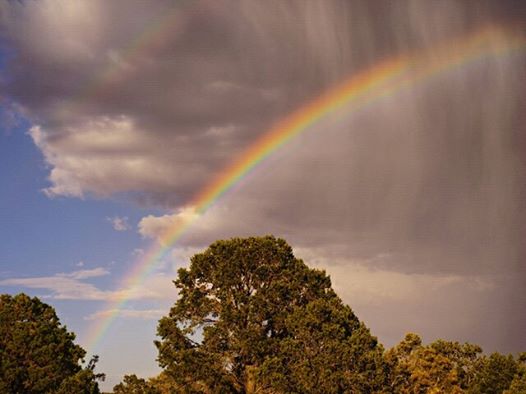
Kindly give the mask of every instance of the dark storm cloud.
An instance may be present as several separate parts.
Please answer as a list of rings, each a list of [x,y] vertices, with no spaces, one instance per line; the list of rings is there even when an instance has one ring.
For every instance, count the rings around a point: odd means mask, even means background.
[[[184,2],[100,1],[3,2],[1,6],[3,44],[12,55],[2,79],[2,95],[35,123],[30,133],[51,168],[48,195],[111,195],[130,192],[141,204],[179,209],[212,177],[277,120],[343,78],[391,56],[417,51],[432,51],[436,44],[452,41],[489,24],[524,33],[525,1],[268,1],[260,2],[206,1]],[[524,51],[504,56],[493,55],[409,89],[353,115],[326,119],[288,145],[194,225],[184,242],[197,246],[227,236],[272,232],[284,236],[298,247],[316,251],[322,266],[332,267],[344,294],[343,278],[361,275],[372,280],[372,286],[385,287],[390,280],[413,284],[415,279],[436,286],[436,292],[427,292],[418,284],[408,298],[384,297],[385,309],[406,305],[416,322],[420,313],[428,324],[417,326],[435,336],[432,326],[443,327],[445,307],[464,295],[465,303],[454,310],[455,317],[470,316],[469,322],[455,327],[464,339],[483,320],[484,310],[499,310],[500,319],[510,321],[506,329],[517,334],[491,342],[489,330],[475,339],[508,349],[525,344],[518,334],[526,328],[516,299],[525,298],[526,210],[525,58]],[[146,218],[140,224],[143,235],[154,235],[177,219],[178,215]],[[161,24],[165,15],[176,10],[163,34],[145,46],[133,47],[137,39]],[[347,269],[346,259],[380,272]],[[357,293],[349,293],[347,301],[352,303]],[[426,314],[421,305],[434,305]],[[389,331],[378,323],[378,331]]]
[[[40,144],[52,166],[65,174],[51,177],[55,194],[79,194],[79,190],[103,195],[125,191],[143,192],[150,201],[161,194],[159,202],[177,204],[188,198],[216,171],[283,115],[350,73],[363,68],[389,55],[429,47],[434,43],[460,35],[490,19],[493,3],[471,6],[448,2],[423,5],[418,2],[382,3],[356,2],[248,2],[241,4],[230,2],[157,2],[146,5],[142,2],[45,2],[8,2],[2,6],[4,38],[17,53],[9,67],[9,82],[4,87],[4,94],[21,104],[48,137]],[[111,133],[111,119],[126,116],[132,128],[142,135],[150,136],[139,149],[121,152],[159,168],[159,182],[148,183],[148,188],[143,187],[142,165],[132,165],[122,168],[135,182],[121,182],[104,168],[97,179],[82,175],[82,168],[92,170],[93,162],[77,163],[74,168],[66,168],[51,157],[69,152],[55,151],[55,143],[82,129],[95,118],[110,120],[103,132]],[[164,33],[143,45],[134,46],[159,26]],[[167,27],[163,25],[165,14],[175,10],[176,16]],[[91,154],[110,160],[104,151],[92,150]],[[229,130],[227,134],[209,132],[222,128]],[[185,171],[197,176],[172,175]]]

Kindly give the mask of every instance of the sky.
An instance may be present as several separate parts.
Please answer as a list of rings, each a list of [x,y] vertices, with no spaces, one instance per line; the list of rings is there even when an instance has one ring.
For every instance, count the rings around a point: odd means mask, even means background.
[[[308,266],[326,269],[337,292],[388,348],[415,331],[428,341],[438,338],[479,343],[486,351],[525,352],[526,250],[526,45],[510,49],[514,40],[526,40],[526,4],[522,1],[283,1],[247,1],[23,0],[0,2],[0,257],[0,293],[24,292],[50,303],[81,345],[100,357],[98,369],[107,374],[107,390],[120,381],[126,372],[148,377],[158,373],[154,341],[157,322],[178,298],[173,282],[178,268],[188,266],[189,257],[219,238],[271,234],[285,238]],[[276,149],[202,213],[195,213],[194,198],[275,124],[331,88],[387,60],[411,54],[437,62],[441,48],[449,47],[480,31],[488,31],[483,40],[484,55],[413,81],[357,109],[355,102],[346,102]],[[164,233],[185,220],[191,225],[135,282],[128,280],[151,252],[160,249]]]

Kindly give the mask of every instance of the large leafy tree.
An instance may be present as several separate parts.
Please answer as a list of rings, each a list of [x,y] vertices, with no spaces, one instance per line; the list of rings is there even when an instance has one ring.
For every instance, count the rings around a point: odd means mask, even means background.
[[[62,326],[53,308],[36,298],[31,298],[24,294],[13,296],[4,294],[0,296],[0,392],[11,393],[78,393],[95,394],[100,392],[96,380],[104,376],[93,373],[96,358],[84,370],[81,365],[86,352],[74,343],[75,335]]]
[[[159,362],[169,376],[187,392],[223,392],[236,393],[261,392],[300,392],[304,393],[355,392],[374,392],[382,388],[382,349],[349,308],[343,304],[331,288],[330,278],[322,271],[308,268],[302,261],[294,257],[291,247],[283,240],[268,236],[215,242],[204,252],[193,256],[189,269],[180,269],[175,284],[179,291],[179,298],[167,317],[160,319],[158,330],[160,341],[155,341],[159,351]]]

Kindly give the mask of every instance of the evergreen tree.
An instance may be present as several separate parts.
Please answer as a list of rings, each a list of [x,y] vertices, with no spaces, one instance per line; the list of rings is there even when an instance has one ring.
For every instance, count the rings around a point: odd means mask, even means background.
[[[526,352],[519,355],[517,362],[517,371],[508,389],[503,393],[508,394],[526,394]]]
[[[117,385],[113,388],[113,393],[116,394],[162,394],[155,387],[144,379],[140,378],[133,374],[131,375],[125,375],[122,382]]]
[[[474,394],[500,394],[509,389],[515,377],[519,372],[519,365],[512,355],[503,355],[499,353],[493,353],[489,356],[485,356],[477,360],[476,367],[477,372],[473,382],[467,393]]]
[[[322,271],[311,269],[293,255],[291,247],[283,240],[268,236],[215,242],[204,252],[193,256],[189,269],[180,269],[175,284],[179,291],[179,298],[167,317],[160,319],[158,331],[161,340],[156,342],[159,352],[159,363],[172,378],[187,392],[227,392],[234,393],[263,392],[299,392],[308,393],[337,392],[373,392],[382,388],[382,349],[349,308],[343,305],[332,289],[329,277]],[[322,379],[326,382],[325,386],[319,385]]]
[[[94,394],[99,392],[96,380],[103,378],[102,374],[93,374],[96,358],[83,370],[81,364],[86,353],[82,348],[74,343],[75,335],[62,326],[52,307],[35,298],[31,298],[24,294],[13,296],[4,294],[0,296],[0,392],[11,393],[53,393],[57,392],[84,393]]]
[[[390,392],[395,393],[462,393],[471,386],[475,373],[475,366],[482,349],[476,345],[440,340],[424,346],[419,335],[409,333],[401,343],[386,353],[386,360],[389,367]]]

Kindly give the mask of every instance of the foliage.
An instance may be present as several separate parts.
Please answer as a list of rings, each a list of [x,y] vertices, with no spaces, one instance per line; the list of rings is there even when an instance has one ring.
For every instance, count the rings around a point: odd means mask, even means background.
[[[407,334],[404,340],[398,345],[387,352],[385,356],[389,369],[390,393],[458,393],[481,394],[526,394],[526,367],[524,363],[526,355],[522,355],[516,360],[510,355],[503,355],[495,352],[489,356],[482,355],[482,350],[479,346],[466,343],[462,344],[440,340],[424,346],[419,336],[415,334]]]
[[[382,388],[385,380],[383,366],[382,349],[366,327],[360,323],[349,307],[342,304],[340,300],[335,297],[330,299],[323,299],[312,301],[305,306],[296,308],[287,318],[285,323],[289,335],[279,342],[278,351],[266,359],[261,368],[260,373],[267,385],[277,392],[298,393],[339,393],[348,391],[368,393],[378,391]]]
[[[161,393],[151,384],[144,379],[140,378],[133,374],[134,375],[125,375],[122,382],[117,385],[113,388],[113,394],[159,394]]]
[[[519,355],[517,362],[517,371],[508,389],[503,394],[526,394],[526,352]]]
[[[63,381],[56,394],[98,394],[100,393],[97,380],[104,380],[106,375],[94,372],[95,367],[98,360],[98,356],[94,356],[89,362],[87,367],[79,371],[74,375],[68,377]]]
[[[170,394],[179,393],[183,392],[182,388],[178,385],[175,382],[164,370],[159,375],[153,378],[149,379],[149,384],[156,389],[159,394]]]
[[[395,366],[392,370],[393,378],[393,388],[395,392],[419,392],[423,390],[430,392],[444,392],[459,393],[471,387],[476,374],[476,364],[482,349],[478,346],[467,343],[463,344],[441,340],[436,341],[427,346],[423,346],[419,337],[415,334],[408,334],[404,340],[396,347],[387,353],[386,357],[390,360],[390,364]]]
[[[387,352],[386,359],[390,367],[391,381],[391,393],[462,393],[464,381],[472,373],[470,365],[473,359],[481,349],[469,344],[461,345],[455,342],[438,341],[427,346],[423,345],[419,336],[411,333],[406,335],[405,339],[394,348]]]
[[[182,389],[175,383],[171,377],[164,372],[161,372],[158,376],[146,380],[135,375],[125,375],[122,382],[115,386],[113,389],[113,394],[170,394],[182,392]]]
[[[473,384],[468,391],[471,394],[499,394],[510,388],[515,376],[519,371],[519,366],[518,364],[511,355],[504,355],[497,353],[492,353],[489,357],[485,356],[480,358],[476,363],[477,374],[476,375]]]
[[[370,393],[382,385],[382,375],[377,373],[377,369],[382,367],[382,349],[349,308],[343,305],[332,289],[329,277],[322,271],[311,269],[293,255],[291,247],[283,240],[268,236],[215,242],[204,252],[193,256],[189,269],[180,269],[175,284],[181,295],[169,315],[160,320],[157,332],[162,340],[156,342],[159,352],[159,363],[172,378],[187,392],[229,392],[233,393],[286,391],[291,392],[315,392],[361,391],[363,385]],[[320,387],[321,379],[327,383]]]
[[[175,284],[181,294],[168,315],[159,321],[158,361],[164,369],[157,377],[146,380],[129,374],[113,388],[115,394],[226,393],[308,393],[461,394],[526,394],[526,352],[516,357],[495,353],[485,356],[478,345],[438,340],[425,346],[417,334],[409,334],[396,346],[386,352],[369,330],[336,295],[325,272],[309,268],[293,255],[291,247],[283,240],[268,236],[215,242],[204,252],[193,256],[189,269],[180,269]],[[24,294],[0,296],[0,393],[100,394],[97,380],[104,380],[104,374],[94,373],[98,357],[94,356],[86,367],[82,368],[85,351],[74,343],[75,335],[62,326],[52,307]]]
[[[75,335],[67,331],[66,327],[62,326],[52,307],[35,298],[31,298],[24,294],[13,296],[4,294],[0,296],[0,391],[14,393],[34,393],[67,392],[66,388],[70,388],[81,382],[87,386],[86,390],[68,392],[90,393],[98,393],[98,387],[95,380],[103,376],[92,373],[96,359],[83,371],[81,365],[85,352],[82,348],[74,343]]]

